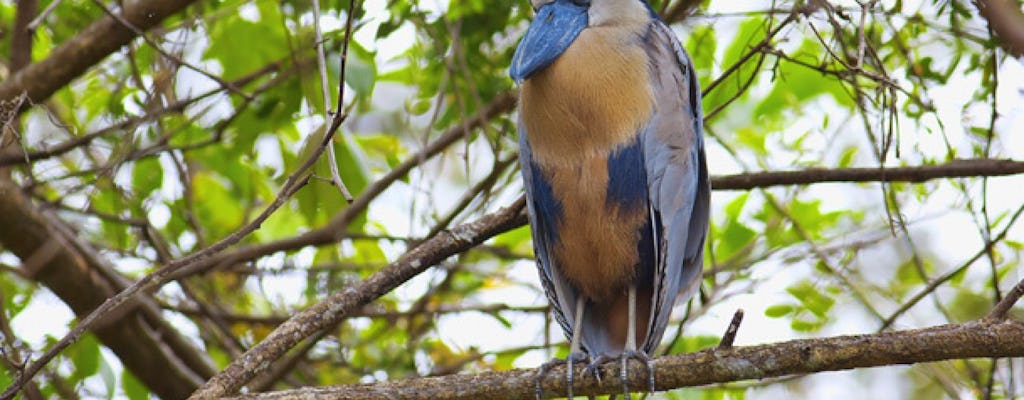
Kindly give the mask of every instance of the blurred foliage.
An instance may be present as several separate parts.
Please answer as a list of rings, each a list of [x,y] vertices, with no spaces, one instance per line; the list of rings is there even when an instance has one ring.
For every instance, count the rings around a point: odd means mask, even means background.
[[[278,197],[283,185],[321,143],[326,117],[315,56],[313,17],[322,23],[331,109],[348,113],[348,119],[332,142],[340,178],[356,197],[403,162],[416,163],[408,175],[400,177],[347,228],[349,237],[336,245],[294,250],[187,278],[154,294],[178,327],[201,344],[217,366],[225,365],[239,348],[257,343],[288,315],[373,273],[433,233],[507,204],[522,191],[513,158],[516,152],[514,114],[499,112],[435,157],[422,151],[446,132],[466,127],[499,96],[515,89],[506,71],[515,44],[532,13],[527,1],[358,1],[344,74],[339,66],[350,2],[322,0],[318,12],[309,1],[202,1],[149,35],[173,60],[138,39],[26,114],[22,144],[30,152],[101,132],[78,149],[17,168],[14,175],[38,201],[51,205],[126,276],[138,277],[173,259],[200,250],[237,231]],[[1013,69],[969,1],[865,2],[701,2],[694,15],[671,23],[694,60],[704,99],[712,174],[781,169],[864,167],[937,164],[957,158],[1024,157],[1004,136],[1014,133],[996,115],[1020,118],[1020,108],[998,103],[1000,72]],[[666,352],[688,352],[714,346],[737,305],[749,308],[737,344],[851,332],[960,322],[984,315],[1005,287],[1020,278],[1021,240],[1011,235],[975,262],[961,266],[991,238],[1014,224],[1013,210],[1024,201],[1019,190],[990,203],[997,180],[955,179],[912,184],[830,184],[716,193],[702,299],[681,308],[666,337]],[[273,388],[367,382],[413,376],[529,367],[567,350],[535,279],[528,228],[500,234],[482,247],[452,258],[377,301],[303,350],[300,361]],[[68,388],[89,397],[147,398],[148,390],[87,334],[49,368],[39,386],[46,397],[58,397]],[[974,360],[900,370],[906,381],[899,398],[1021,395],[1021,364]],[[314,165],[308,182],[242,244],[264,243],[290,238],[320,226],[350,206],[331,183],[330,160],[323,156]],[[43,288],[24,276],[6,270],[0,277],[4,324],[16,337],[4,336],[5,355],[37,351],[62,333],[25,331],[31,302]],[[45,58],[55,46],[80,32],[104,13],[90,1],[63,1],[34,33],[33,61]],[[803,397],[815,393],[814,381],[798,378],[673,391],[659,396],[671,399],[740,399],[758,395]],[[15,5],[0,2],[0,32],[8,32],[14,21]],[[936,231],[934,219],[957,218],[954,230]],[[948,274],[948,282],[916,299],[931,281]],[[654,3],[656,11],[674,10],[680,0]],[[0,263],[18,263],[0,249]],[[0,54],[10,54],[10,41],[3,40]],[[337,88],[343,75],[345,91],[341,100]],[[941,248],[952,241],[964,248]]]

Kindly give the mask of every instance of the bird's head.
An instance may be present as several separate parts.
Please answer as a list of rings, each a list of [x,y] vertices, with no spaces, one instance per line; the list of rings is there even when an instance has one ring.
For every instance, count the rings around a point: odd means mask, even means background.
[[[589,27],[646,22],[653,13],[644,0],[530,0],[536,13],[534,19],[515,51],[510,69],[510,76],[518,83],[528,78],[533,74],[545,68],[565,52],[581,32]]]

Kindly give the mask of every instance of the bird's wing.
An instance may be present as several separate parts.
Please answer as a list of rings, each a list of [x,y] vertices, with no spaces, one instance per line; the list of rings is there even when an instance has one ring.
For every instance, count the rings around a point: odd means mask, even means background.
[[[650,123],[643,130],[640,137],[643,142],[651,218],[655,237],[656,277],[649,332],[655,333],[646,338],[643,348],[649,353],[659,344],[678,294],[687,299],[694,294],[701,281],[703,248],[708,226],[710,189],[703,146],[700,91],[691,61],[671,30],[661,20],[653,19],[644,43],[648,56],[656,111]]]
[[[574,319],[574,306],[578,293],[554,266],[555,261],[552,248],[557,244],[558,236],[554,222],[561,213],[560,204],[553,195],[551,186],[540,175],[539,168],[535,162],[527,138],[527,134],[524,123],[520,122],[519,127],[520,162],[527,199],[527,206],[534,250],[540,278],[554,316],[568,338],[571,332]]]

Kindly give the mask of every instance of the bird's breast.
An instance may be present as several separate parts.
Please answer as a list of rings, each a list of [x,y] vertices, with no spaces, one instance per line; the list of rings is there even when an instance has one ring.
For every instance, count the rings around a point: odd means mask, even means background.
[[[520,104],[520,117],[525,126],[530,147],[543,179],[550,183],[552,193],[561,205],[561,216],[554,223],[558,232],[558,243],[552,250],[558,268],[586,297],[598,302],[611,298],[634,278],[641,258],[638,252],[639,235],[647,220],[646,182],[640,179],[625,184],[641,185],[642,203],[621,198],[623,181],[617,174],[617,168],[643,169],[641,157],[620,157],[623,150],[639,151],[637,135],[649,122],[654,111],[646,55],[635,34],[625,30],[608,28],[587,28],[555,62],[526,81],[523,85]],[[637,165],[618,165],[625,162],[641,163]]]

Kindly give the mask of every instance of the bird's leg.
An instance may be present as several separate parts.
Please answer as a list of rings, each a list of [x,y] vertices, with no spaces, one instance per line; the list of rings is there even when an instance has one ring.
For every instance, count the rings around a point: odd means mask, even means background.
[[[621,362],[620,377],[623,383],[624,395],[626,400],[630,399],[628,379],[628,360],[632,358],[644,363],[649,380],[649,391],[653,393],[655,388],[652,362],[647,354],[642,351],[637,351],[636,330],[636,285],[630,284],[628,289],[627,322],[627,333],[626,342],[622,353],[620,357]]]
[[[553,359],[540,366],[535,377],[535,390],[536,398],[540,399],[543,394],[542,379],[555,365],[565,363],[567,368],[566,376],[567,380],[567,394],[570,400],[573,396],[574,370],[574,363],[587,360],[587,356],[581,352],[583,313],[585,309],[585,299],[581,296],[577,298],[575,309],[573,331],[570,340],[570,353],[565,360]]]
[[[574,322],[572,336],[570,340],[570,351],[566,361],[567,367],[566,377],[567,379],[567,399],[573,399],[574,371],[574,362],[586,360],[586,356],[581,353],[582,328],[583,320],[583,315],[585,307],[585,300],[583,296],[577,296],[575,308]]]

